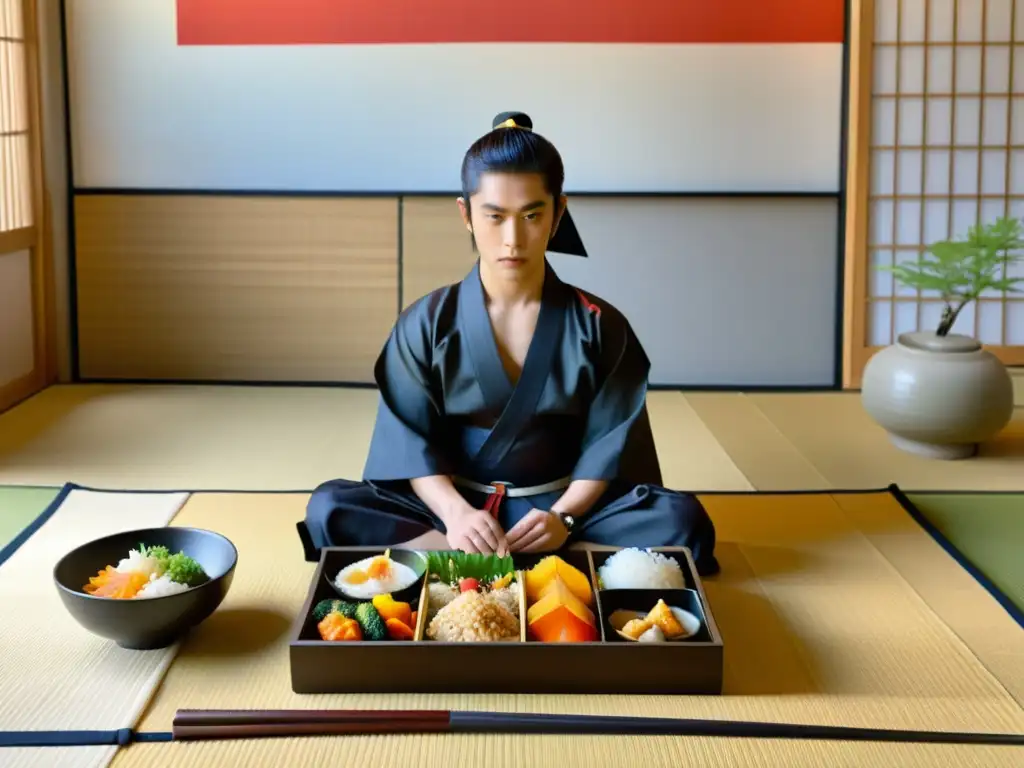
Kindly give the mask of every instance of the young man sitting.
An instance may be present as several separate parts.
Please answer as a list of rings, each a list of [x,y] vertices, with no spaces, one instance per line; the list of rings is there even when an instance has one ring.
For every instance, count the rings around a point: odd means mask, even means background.
[[[561,156],[552,144],[534,131],[527,115],[506,112],[495,119],[493,129],[470,146],[462,165],[462,196],[457,203],[480,258],[463,281],[431,292],[402,312],[374,368],[381,401],[362,482],[333,479],[314,491],[299,530],[309,561],[325,546],[404,546],[486,553],[549,552],[569,544],[588,543],[626,547],[689,546],[702,576],[717,572],[714,526],[696,496],[664,488],[646,406],[649,360],[626,318],[611,304],[561,281],[546,259],[566,210]]]

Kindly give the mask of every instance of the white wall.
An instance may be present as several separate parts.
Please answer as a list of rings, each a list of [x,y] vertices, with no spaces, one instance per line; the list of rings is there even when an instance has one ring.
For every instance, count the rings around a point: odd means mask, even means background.
[[[29,251],[21,251],[0,255],[0,387],[30,374],[34,368],[34,336],[31,267]]]
[[[504,110],[524,110],[565,155],[570,192],[701,191],[838,191],[842,61],[841,44],[609,45],[558,44],[178,46],[175,0],[67,0],[75,185],[88,187],[419,192],[456,190],[463,152],[475,138],[490,129],[492,116]]]

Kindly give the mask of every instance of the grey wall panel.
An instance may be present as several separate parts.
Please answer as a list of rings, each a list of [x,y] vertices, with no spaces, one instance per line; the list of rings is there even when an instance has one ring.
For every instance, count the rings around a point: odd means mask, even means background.
[[[725,198],[600,198],[570,199],[570,209],[590,254],[588,260],[552,254],[551,261],[562,278],[607,299],[628,315],[652,361],[652,385],[831,386],[834,378],[838,266],[837,248],[839,205],[834,198]]]

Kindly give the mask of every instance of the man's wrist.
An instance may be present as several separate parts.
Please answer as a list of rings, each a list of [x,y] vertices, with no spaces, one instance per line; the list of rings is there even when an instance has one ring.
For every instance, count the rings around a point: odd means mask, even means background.
[[[558,516],[570,516],[578,519],[585,514],[585,510],[579,508],[580,505],[568,504],[560,498],[550,506],[548,511]]]
[[[571,532],[575,525],[576,519],[576,515],[566,509],[556,505],[550,508],[548,512],[556,517],[567,530]]]
[[[449,499],[446,503],[441,506],[438,512],[438,516],[447,528],[451,522],[462,517],[473,510],[473,507],[459,494],[458,497]]]

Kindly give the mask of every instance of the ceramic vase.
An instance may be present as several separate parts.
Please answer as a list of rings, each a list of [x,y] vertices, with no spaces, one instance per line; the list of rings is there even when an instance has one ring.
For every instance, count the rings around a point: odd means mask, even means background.
[[[862,401],[866,412],[884,429],[897,447],[909,453],[936,459],[961,459],[976,455],[980,444],[992,438],[1008,424],[1013,415],[1013,383],[1006,366],[972,337],[954,334],[942,337],[930,331],[900,334],[896,343],[875,354],[865,367],[862,383]]]

